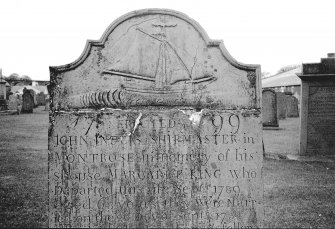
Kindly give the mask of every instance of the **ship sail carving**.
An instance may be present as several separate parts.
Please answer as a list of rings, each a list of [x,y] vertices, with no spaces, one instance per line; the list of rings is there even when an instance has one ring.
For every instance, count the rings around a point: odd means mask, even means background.
[[[112,66],[104,71],[104,73],[151,82],[157,89],[180,84],[196,84],[206,82],[208,83],[216,80],[216,77],[203,71],[200,64],[197,61],[196,55],[192,57],[186,50],[178,47],[167,38],[167,30],[176,28],[178,25],[175,23],[166,23],[164,18],[158,23],[152,23],[151,26],[155,32],[150,32],[138,26],[134,29],[132,38],[133,38],[123,56],[116,60]]]

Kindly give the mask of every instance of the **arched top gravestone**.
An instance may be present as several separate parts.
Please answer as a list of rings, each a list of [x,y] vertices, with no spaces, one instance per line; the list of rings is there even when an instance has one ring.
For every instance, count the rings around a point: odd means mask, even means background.
[[[172,10],[151,9],[132,12],[118,19],[109,26],[99,41],[88,41],[82,55],[73,63],[57,67],[50,67],[53,98],[53,109],[89,108],[102,107],[131,107],[152,105],[179,106],[218,107],[230,109],[236,107],[243,108],[260,108],[258,87],[260,82],[257,76],[259,72],[259,66],[242,64],[236,61],[226,50],[222,41],[211,40],[198,23],[181,13]]]
[[[22,100],[22,108],[21,112],[24,113],[33,113],[34,104],[34,92],[31,90],[24,89],[23,91]]]
[[[263,126],[278,127],[277,108],[277,100],[276,93],[274,90],[270,89],[263,89],[262,92],[262,112]]]
[[[221,41],[210,40],[204,30],[193,20],[181,13],[171,10],[147,9],[130,13],[118,19],[108,28],[99,41],[88,41],[84,51],[77,61],[64,66],[50,67],[51,81],[48,88],[50,95],[49,160],[49,227],[138,228],[171,228],[175,227],[198,228],[220,227],[225,228],[259,228],[263,226],[262,139],[262,126],[260,98],[260,67],[256,65],[247,65],[237,62],[228,54]]]

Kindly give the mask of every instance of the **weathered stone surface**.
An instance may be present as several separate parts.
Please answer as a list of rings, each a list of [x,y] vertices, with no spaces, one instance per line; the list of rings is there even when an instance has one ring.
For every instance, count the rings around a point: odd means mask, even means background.
[[[262,92],[262,118],[263,126],[267,126],[278,127],[277,106],[277,102],[276,93],[274,90],[268,89],[264,89]]]
[[[300,154],[305,155],[335,155],[335,77],[335,58],[333,54],[328,54],[328,58],[322,58],[321,63],[309,64],[303,64],[303,73],[298,75],[302,80],[301,118],[300,133]]]
[[[33,113],[34,103],[34,98],[30,90],[24,90],[22,97],[22,107],[21,112],[24,113]]]
[[[298,104],[299,103],[297,98],[292,95],[286,95],[286,116],[289,117],[299,117],[299,113]]]
[[[335,121],[335,85],[331,86],[310,86],[309,90],[308,113],[308,123],[307,130],[308,128],[307,136],[308,142],[306,151],[315,154],[330,154],[335,155],[335,127],[334,129]]]
[[[224,48],[222,42],[210,40],[204,30],[195,22],[179,13],[171,14],[161,14],[157,17],[150,13],[122,17],[110,26],[98,42],[89,42],[80,60],[86,58],[85,64],[74,63],[58,69],[51,68],[52,81],[50,86],[59,85],[59,89],[54,91],[55,97],[53,102],[55,109],[111,107],[113,108],[121,106],[125,108],[137,106],[162,105],[194,106],[195,103],[200,107],[210,107],[214,106],[227,109],[236,108],[257,108],[259,92],[255,89],[258,82],[256,71],[242,65],[235,61],[233,65],[227,60],[234,60],[229,55],[225,58],[222,54]]]
[[[277,102],[277,115],[279,120],[284,119],[286,119],[287,109],[287,104],[286,97],[285,93],[281,92],[276,92]]]
[[[8,107],[9,110],[18,110],[18,108],[19,102],[16,94],[13,94],[9,96]]]
[[[260,83],[259,65],[241,65],[231,57],[220,42],[211,40],[198,24],[183,14],[173,11],[156,9],[136,11],[121,17],[108,28],[100,41],[88,43],[82,56],[74,63],[58,67],[50,67],[51,77],[50,93],[49,164],[49,227],[166,227],[259,227],[263,226],[262,141],[262,127],[260,99]]]

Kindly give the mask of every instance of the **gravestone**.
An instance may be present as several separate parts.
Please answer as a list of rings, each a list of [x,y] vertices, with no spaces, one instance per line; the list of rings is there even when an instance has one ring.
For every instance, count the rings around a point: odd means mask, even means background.
[[[34,98],[30,90],[28,90],[25,88],[24,87],[22,98],[22,106],[21,113],[33,113],[34,103]]]
[[[32,94],[34,104],[34,108],[36,108],[38,106],[37,99],[37,93],[32,89],[28,89],[29,92],[30,90],[31,96]]]
[[[2,74],[2,70],[0,67],[0,100],[4,100],[8,99],[6,97],[6,81],[3,79]]]
[[[18,115],[20,113],[19,106],[18,96],[15,94],[11,94],[9,97],[8,106],[8,110],[17,110]]]
[[[322,58],[321,63],[303,64],[303,69],[301,74],[296,74],[302,79],[301,113],[300,136],[300,155],[328,155],[335,156],[335,76],[335,54],[330,53],[327,58]]]
[[[243,65],[232,58],[220,41],[211,40],[198,23],[181,13],[169,10],[147,9],[132,12],[123,16],[110,25],[99,41],[89,41],[81,57],[71,64],[50,68],[51,79],[48,87],[50,96],[49,159],[49,227],[134,227],[138,228],[151,227],[159,228],[184,227],[223,227],[254,228],[263,226],[262,137],[260,94],[260,65]]]
[[[6,110],[7,108],[7,103],[6,98],[7,100],[6,93],[6,82],[2,77],[2,70],[0,67],[0,110]]]
[[[286,119],[287,110],[287,106],[286,97],[285,93],[281,92],[276,92],[277,102],[277,115],[279,120]]]
[[[49,97],[47,94],[45,101],[45,111],[49,111],[50,101]]]
[[[270,89],[265,89],[263,90],[262,91],[262,118],[263,126],[268,127],[278,127],[277,108],[277,104],[276,93],[274,90]]]
[[[292,92],[285,92],[286,98],[286,116],[289,117],[299,117],[298,100],[293,94]]]
[[[45,106],[46,104],[46,94],[45,96],[44,92],[41,92],[37,94],[36,97],[37,102],[37,106]]]

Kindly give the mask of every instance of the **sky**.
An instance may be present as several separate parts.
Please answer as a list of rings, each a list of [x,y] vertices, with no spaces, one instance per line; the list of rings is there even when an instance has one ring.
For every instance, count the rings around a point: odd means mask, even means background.
[[[287,0],[244,0],[191,1],[177,0],[140,0],[136,1],[124,0],[94,0],[89,1],[83,0],[78,1],[64,0],[51,1],[47,0],[0,0],[0,65],[3,75],[7,76],[13,73],[30,76],[34,80],[50,80],[49,67],[67,64],[76,60],[84,50],[86,40],[99,40],[104,32],[111,23],[119,17],[131,11],[147,8],[166,8],[182,12],[197,21],[204,29],[211,39],[218,39],[223,41],[228,52],[239,62],[247,64],[260,64],[262,72],[268,72],[274,75],[282,66],[305,63],[317,63],[329,53],[335,53],[335,0],[307,0],[303,1]]]

